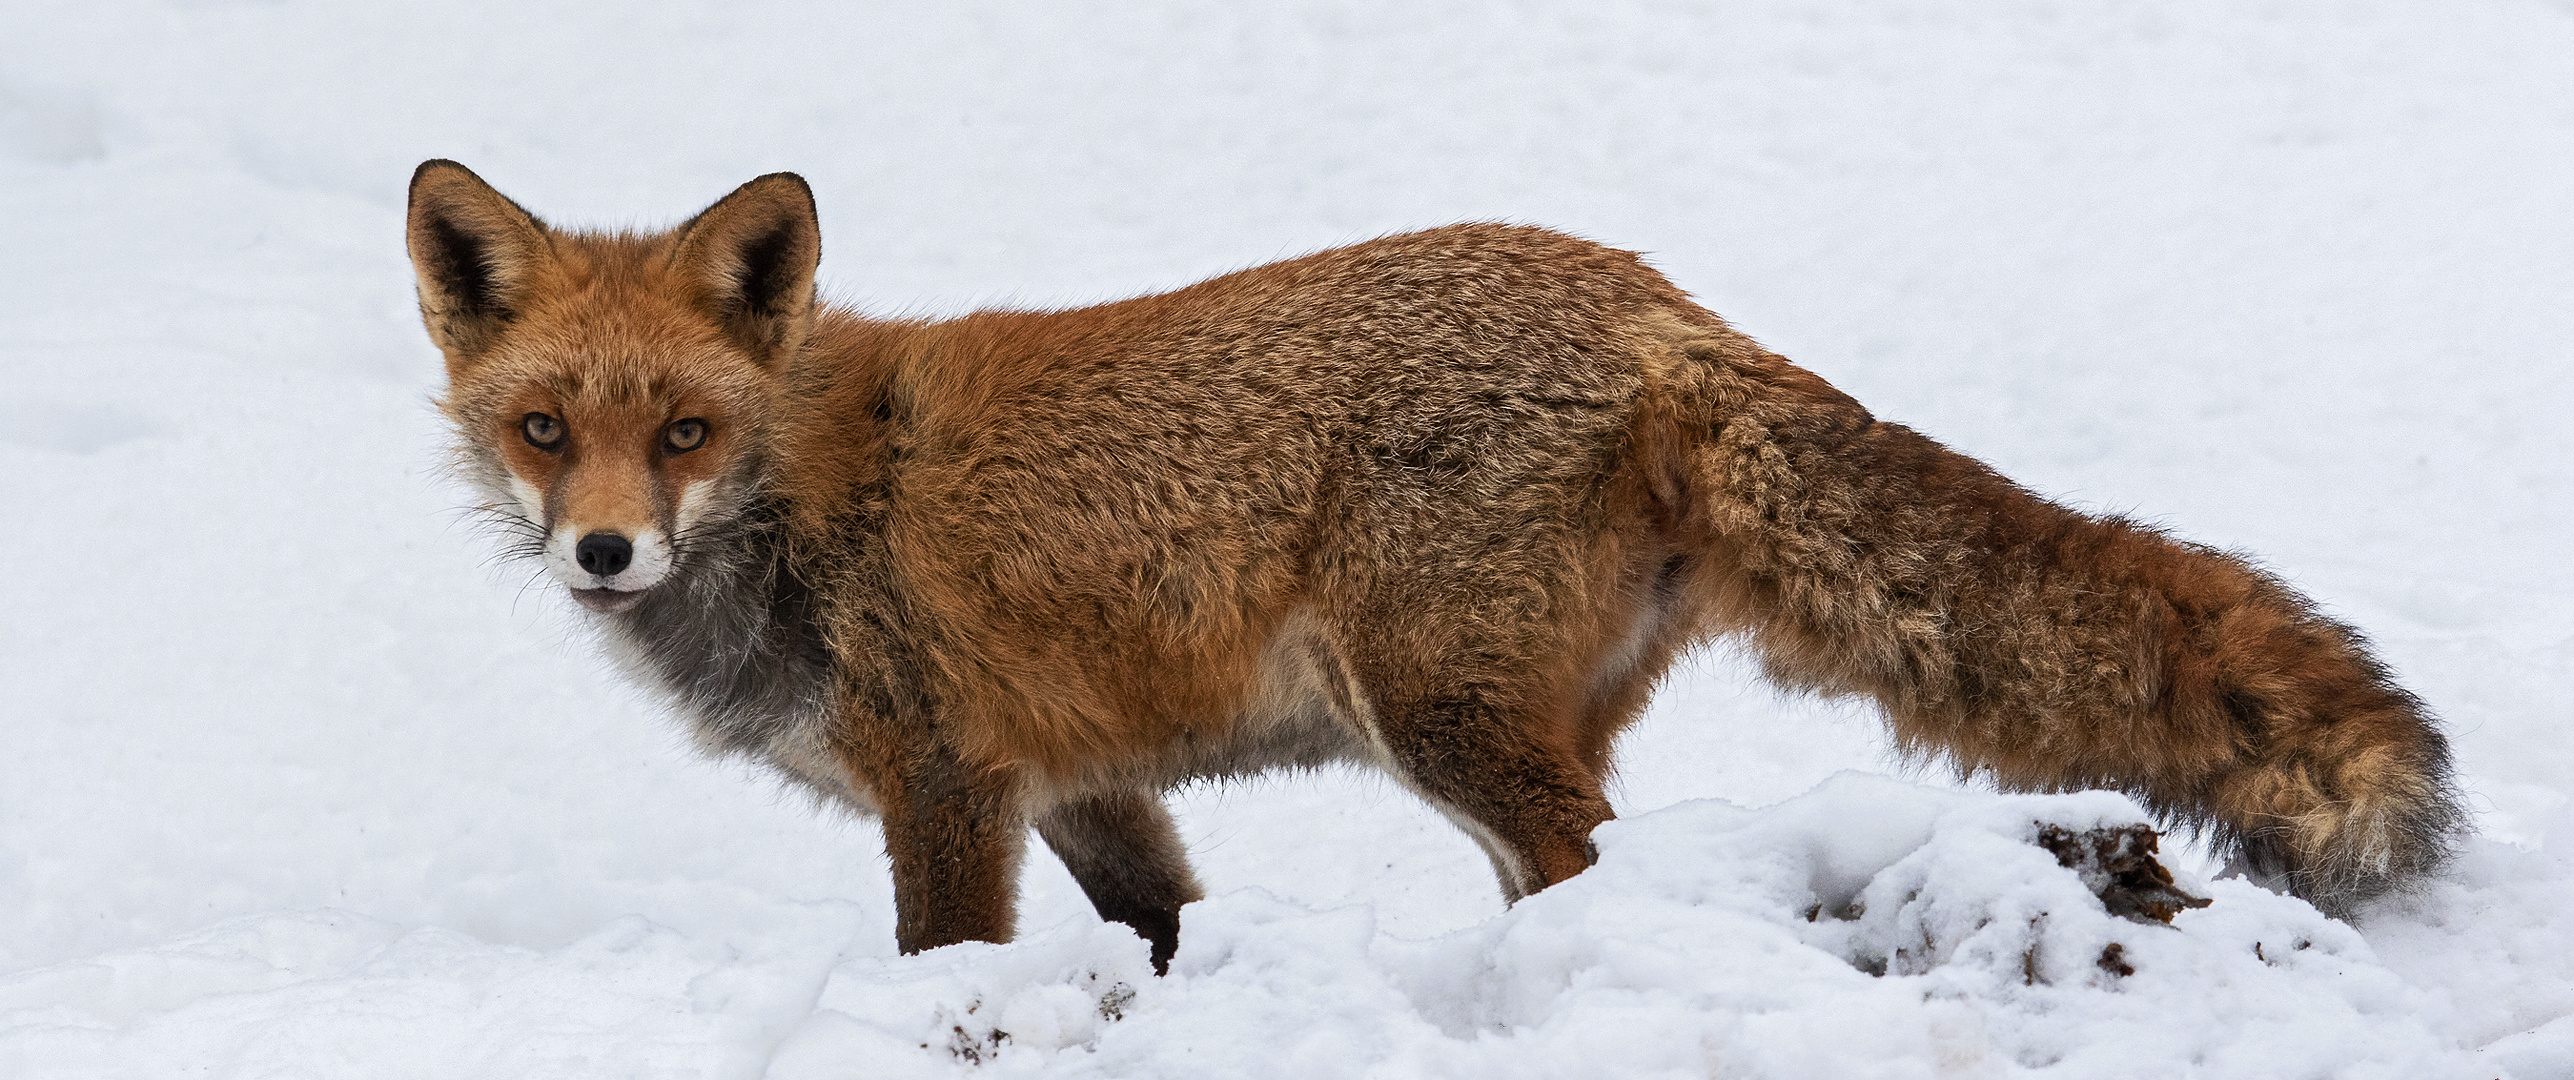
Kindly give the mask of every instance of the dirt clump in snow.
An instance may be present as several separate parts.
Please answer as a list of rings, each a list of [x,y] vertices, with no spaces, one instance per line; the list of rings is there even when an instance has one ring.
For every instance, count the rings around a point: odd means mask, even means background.
[[[2209,906],[2210,899],[2193,896],[2178,888],[2170,871],[2157,860],[2159,834],[2144,825],[2110,826],[2077,831],[2054,825],[2042,825],[2035,842],[2055,855],[2061,865],[2075,871],[2111,914],[2137,921],[2170,924],[2179,911]]]

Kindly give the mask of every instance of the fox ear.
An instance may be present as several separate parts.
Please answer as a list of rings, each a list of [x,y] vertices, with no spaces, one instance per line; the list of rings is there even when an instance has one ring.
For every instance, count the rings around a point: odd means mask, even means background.
[[[422,163],[410,184],[407,235],[409,253],[417,274],[419,303],[428,331],[453,364],[483,351],[519,313],[531,293],[532,278],[553,259],[547,227],[462,165],[441,158]]]
[[[818,217],[809,186],[795,173],[779,172],[746,183],[681,227],[672,258],[673,271],[699,291],[696,300],[720,321],[728,334],[763,363],[775,367],[803,343],[814,316],[815,277],[820,254]]]

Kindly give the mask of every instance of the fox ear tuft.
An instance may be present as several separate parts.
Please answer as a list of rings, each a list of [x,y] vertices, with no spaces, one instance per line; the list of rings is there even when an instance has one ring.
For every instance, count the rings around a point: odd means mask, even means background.
[[[417,277],[420,308],[430,334],[454,366],[484,350],[521,311],[534,276],[553,258],[546,226],[460,164],[440,158],[424,162],[415,172],[409,190],[407,244]]]
[[[772,173],[746,183],[681,227],[672,257],[674,269],[698,290],[697,300],[718,319],[730,336],[763,363],[775,367],[803,343],[813,321],[815,278],[820,253],[818,216],[809,186],[796,173]]]

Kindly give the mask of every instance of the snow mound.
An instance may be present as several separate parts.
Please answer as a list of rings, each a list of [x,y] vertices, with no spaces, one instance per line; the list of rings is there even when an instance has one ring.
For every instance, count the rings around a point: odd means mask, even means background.
[[[2378,964],[2360,935],[2300,902],[2233,880],[2183,883],[2217,899],[2164,925],[2110,915],[2083,877],[2035,842],[2046,825],[2077,831],[2145,824],[2139,807],[2118,794],[2000,797],[1932,789],[1847,773],[1807,795],[1758,812],[1701,800],[1602,827],[1598,866],[1480,925],[1426,942],[1377,934],[1366,908],[1314,911],[1247,889],[1191,906],[1170,978],[1149,978],[1139,942],[1094,925],[1068,924],[1009,944],[843,966],[770,1075],[801,1078],[855,1075],[947,1075],[966,1064],[992,1075],[1827,1076],[2001,1075],[2031,1068],[2082,1076],[2425,1077],[2472,1071],[2471,1059],[2420,1019],[2430,1003]]]
[[[2162,924],[2111,915],[2083,876],[2035,841],[2047,826],[2076,832],[2144,824],[2144,813],[2118,794],[1992,797],[1845,773],[1803,796],[1759,811],[1697,801],[1603,826],[1597,867],[1478,925],[1422,942],[1382,934],[1367,906],[1314,910],[1250,888],[1192,905],[1170,977],[1151,975],[1144,944],[1120,926],[1073,918],[1007,945],[965,944],[917,956],[866,955],[877,920],[849,918],[745,952],[630,917],[548,952],[328,911],[249,918],[168,943],[0,979],[0,1072],[17,1076],[162,1077],[225,1061],[230,1075],[306,1075],[331,1062],[378,1077],[763,1075],[774,1078],[997,1076],[2002,1076],[2030,1070],[2080,1076],[2463,1077],[2477,1062],[2425,1021],[2443,1009],[2380,965],[2361,936],[2297,901],[2233,880],[2180,882],[2215,902]],[[2561,1053],[2560,1024],[2508,1039],[2484,1064]]]

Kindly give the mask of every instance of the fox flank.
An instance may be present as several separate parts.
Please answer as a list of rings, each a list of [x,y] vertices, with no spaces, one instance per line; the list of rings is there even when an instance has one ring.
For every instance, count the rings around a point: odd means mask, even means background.
[[[425,325],[444,355],[460,462],[491,514],[587,609],[635,676],[665,694],[712,752],[750,756],[883,824],[903,950],[1011,937],[1019,860],[1031,825],[1106,918],[1133,926],[1164,970],[1197,886],[1161,794],[1189,780],[1350,761],[1380,768],[1458,823],[1489,855],[1506,898],[1533,894],[1587,867],[1614,743],[1679,652],[1717,635],[1740,637],[1785,687],[1875,701],[1902,743],[2019,790],[2115,787],[2212,836],[2244,865],[2334,914],[2438,870],[2463,823],[2442,733],[2351,630],[2251,563],[2132,522],[2068,511],[1857,402],[1730,328],[1629,253],[1536,228],[1467,224],[1381,239],[1234,273],[1166,294],[1062,312],[984,311],[947,321],[874,319],[815,301],[819,232],[810,190],[793,174],[761,176],[667,233],[588,233],[551,228],[451,161],[428,161],[412,181],[407,233]]]

